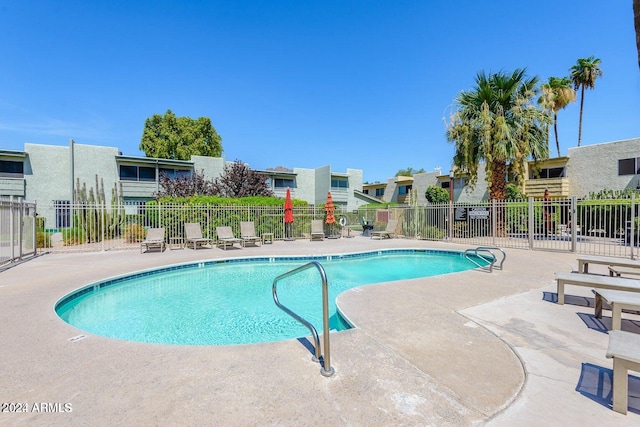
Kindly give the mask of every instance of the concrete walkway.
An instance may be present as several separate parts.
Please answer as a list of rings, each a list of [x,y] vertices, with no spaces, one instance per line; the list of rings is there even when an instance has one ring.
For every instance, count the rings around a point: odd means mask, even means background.
[[[355,288],[338,296],[338,306],[358,328],[331,335],[331,362],[337,373],[328,379],[320,375],[319,365],[311,361],[309,350],[296,340],[272,343],[215,347],[144,344],[106,338],[85,333],[59,320],[52,307],[61,296],[83,285],[109,277],[148,268],[192,261],[240,256],[332,254],[391,247],[465,249],[459,245],[400,239],[374,240],[360,237],[339,240],[280,242],[260,247],[223,251],[219,249],[179,250],[141,254],[137,251],[44,255],[0,273],[0,339],[1,346],[0,401],[29,404],[26,413],[0,413],[0,425],[309,425],[314,424],[366,426],[381,425],[490,425],[501,426],[578,425],[619,426],[640,424],[640,378],[631,377],[630,413],[625,416],[610,410],[611,361],[606,359],[608,311],[602,321],[594,319],[589,288],[567,287],[567,305],[555,305],[554,272],[576,270],[575,254],[508,250],[504,271],[475,271]],[[623,329],[640,332],[640,316],[623,322]]]

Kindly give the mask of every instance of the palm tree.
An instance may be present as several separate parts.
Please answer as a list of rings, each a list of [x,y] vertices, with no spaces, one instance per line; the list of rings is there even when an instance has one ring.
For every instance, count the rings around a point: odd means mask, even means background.
[[[640,67],[640,0],[633,0],[634,19],[634,23],[636,36],[636,41],[638,57],[638,63]]]
[[[534,105],[537,92],[538,77],[526,78],[524,69],[516,69],[511,75],[501,72],[488,76],[483,72],[478,73],[475,80],[476,85],[472,90],[461,92],[455,100],[455,110],[447,126],[447,139],[455,144],[454,164],[459,172],[468,173],[470,186],[476,186],[479,162],[484,161],[489,190],[489,199],[505,200],[506,196],[507,167],[516,180],[524,180],[525,163],[531,158],[538,159],[548,158],[548,125],[552,122],[549,112]]]
[[[599,67],[601,60],[592,56],[578,59],[577,64],[571,67],[570,71],[575,90],[581,89],[581,96],[580,109],[579,124],[578,147],[581,143],[582,122],[583,112],[584,92],[585,88],[592,89],[595,87],[595,82],[597,78],[602,76],[603,72]]]
[[[561,155],[557,127],[557,114],[560,110],[565,108],[570,102],[575,102],[576,94],[572,86],[572,80],[567,77],[558,78],[556,77],[549,77],[549,81],[541,86],[542,94],[538,102],[545,108],[553,112],[553,122],[556,146],[558,157]]]

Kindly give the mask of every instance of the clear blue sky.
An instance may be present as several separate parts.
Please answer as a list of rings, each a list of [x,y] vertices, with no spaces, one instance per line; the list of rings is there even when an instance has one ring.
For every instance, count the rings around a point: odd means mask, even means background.
[[[170,109],[178,116],[210,117],[223,142],[224,156],[229,160],[242,160],[257,170],[280,166],[314,168],[330,164],[336,173],[351,168],[363,169],[365,181],[385,180],[406,167],[430,171],[439,166],[448,173],[454,148],[446,141],[444,120],[458,92],[472,88],[477,71],[495,72],[527,67],[527,73],[542,78],[567,75],[578,58],[593,55],[601,59],[604,75],[586,95],[583,130],[583,145],[640,137],[640,72],[637,61],[631,0],[540,0],[533,2],[506,0],[270,1],[123,1],[68,0],[64,1],[0,0],[0,149],[22,150],[25,142],[66,146],[71,137],[79,144],[116,146],[126,155],[143,155],[138,149],[145,119]],[[562,154],[577,144],[579,101],[559,113],[559,129]]]

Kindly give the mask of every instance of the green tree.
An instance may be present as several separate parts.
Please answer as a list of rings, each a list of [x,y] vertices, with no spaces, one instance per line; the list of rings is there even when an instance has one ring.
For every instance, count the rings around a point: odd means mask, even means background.
[[[553,125],[558,158],[561,155],[559,141],[557,126],[557,114],[560,110],[565,108],[569,103],[574,102],[576,97],[575,91],[572,86],[572,80],[568,77],[556,78],[558,77],[549,77],[549,81],[541,86],[542,92],[539,102],[543,108],[547,109],[553,113]]]
[[[506,200],[509,201],[525,201],[527,196],[523,193],[521,188],[517,185],[513,183],[508,183],[506,186]]]
[[[601,60],[592,56],[585,58],[579,58],[576,65],[575,65],[570,68],[571,76],[575,90],[581,89],[580,102],[579,125],[578,144],[576,145],[580,146],[581,142],[583,112],[584,94],[585,88],[594,89],[596,79],[602,76],[603,72],[599,67]]]
[[[194,155],[217,157],[221,156],[223,150],[220,137],[213,126],[210,119],[206,117],[201,117],[196,120],[189,117],[176,117],[172,110],[167,110],[164,116],[156,114],[145,120],[143,134],[139,148],[148,157],[184,160],[188,160]]]
[[[417,173],[423,173],[426,171],[422,168],[418,170],[414,170],[411,166],[406,169],[401,169],[397,172],[395,176],[412,176]]]
[[[449,192],[441,187],[432,185],[428,187],[425,193],[425,196],[428,202],[434,204],[447,203],[450,199]]]
[[[455,110],[447,126],[447,139],[455,144],[454,164],[459,172],[468,174],[470,187],[474,187],[477,182],[479,162],[484,161],[490,199],[504,200],[506,196],[507,168],[516,180],[524,180],[525,164],[530,158],[539,159],[548,158],[547,128],[552,121],[548,111],[542,110],[535,105],[537,77],[527,78],[524,69],[516,69],[512,74],[501,72],[487,76],[484,72],[477,73],[474,89],[467,91],[462,91],[455,100]]]

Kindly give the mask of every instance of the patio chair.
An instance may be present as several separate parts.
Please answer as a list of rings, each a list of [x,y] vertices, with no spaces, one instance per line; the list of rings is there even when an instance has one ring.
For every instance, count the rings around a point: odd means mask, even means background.
[[[232,228],[229,226],[216,226],[217,242],[217,246],[222,246],[225,251],[228,246],[233,247],[236,242],[242,244],[242,239],[236,238],[233,234]]]
[[[165,228],[150,228],[147,232],[145,240],[142,241],[140,245],[140,252],[143,253],[143,247],[147,252],[151,247],[156,247],[160,248],[160,251],[163,252],[165,248]]]
[[[257,242],[261,241],[261,238],[256,235],[255,230],[255,226],[253,221],[244,221],[240,222],[241,234],[242,246],[245,247],[247,243],[251,243],[255,246],[257,246]]]
[[[324,240],[324,236],[323,221],[321,220],[312,220],[311,223],[311,241],[316,240]]]
[[[203,237],[201,227],[199,223],[184,223],[185,233],[185,246],[189,247],[189,243],[193,244],[194,251],[198,246],[202,247],[204,245],[211,245],[212,242],[211,239]]]
[[[379,237],[380,239],[385,238],[390,238],[396,234],[395,231],[397,227],[398,223],[398,220],[389,220],[385,229],[386,230],[378,231],[372,231],[371,234],[371,239],[375,236]]]

